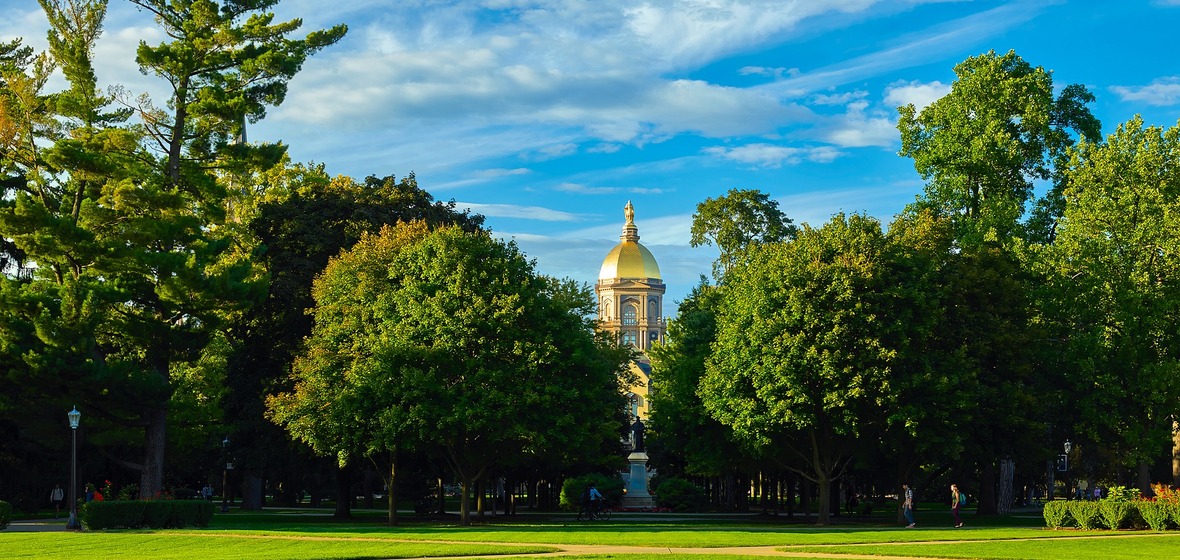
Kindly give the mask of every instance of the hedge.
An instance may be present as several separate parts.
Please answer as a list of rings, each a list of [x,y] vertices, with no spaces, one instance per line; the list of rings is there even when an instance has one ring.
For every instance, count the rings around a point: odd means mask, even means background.
[[[1146,527],[1156,531],[1162,531],[1180,526],[1180,508],[1175,504],[1162,501],[1143,500],[1125,501],[1115,499],[1095,502],[1057,500],[1048,502],[1044,505],[1043,514],[1047,528],[1075,527],[1086,530],[1106,528],[1111,529],[1133,529]]]
[[[11,518],[12,506],[8,502],[0,501],[0,530],[6,529],[10,522]]]
[[[87,503],[79,509],[79,519],[89,530],[97,530],[117,528],[162,528],[207,527],[213,516],[215,506],[210,502],[203,500],[106,500]]]
[[[1174,506],[1168,503],[1153,501],[1138,502],[1139,513],[1150,528],[1155,531],[1162,531],[1168,529],[1172,521]]]
[[[1048,528],[1056,529],[1066,527],[1073,521],[1069,513],[1068,501],[1055,500],[1044,503],[1043,515]]]

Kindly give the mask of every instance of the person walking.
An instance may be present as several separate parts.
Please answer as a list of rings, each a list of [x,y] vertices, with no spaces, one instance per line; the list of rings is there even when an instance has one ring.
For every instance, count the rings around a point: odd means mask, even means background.
[[[914,505],[912,488],[907,483],[903,483],[903,500],[902,508],[903,514],[908,524],[905,528],[915,528],[916,524],[914,517],[913,509]]]
[[[961,492],[955,483],[950,485],[952,502],[951,507],[955,528],[961,528],[963,525],[960,518],[960,507],[966,503],[966,494]]]
[[[59,483],[55,485],[51,491],[50,500],[55,508],[55,519],[60,517],[62,505],[64,501],[64,492]]]

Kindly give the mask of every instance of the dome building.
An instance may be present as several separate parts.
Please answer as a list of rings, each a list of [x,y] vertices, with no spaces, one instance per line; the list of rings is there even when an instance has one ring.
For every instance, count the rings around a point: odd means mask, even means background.
[[[625,207],[625,222],[619,242],[607,255],[603,261],[595,288],[598,301],[599,329],[616,334],[621,342],[632,346],[641,352],[640,357],[631,366],[640,377],[640,383],[630,389],[631,411],[632,416],[647,417],[647,399],[650,388],[650,363],[644,353],[655,344],[663,342],[666,331],[665,319],[662,314],[663,300],[666,288],[661,278],[658,263],[650,251],[639,242],[638,229],[634,222],[634,210],[630,200]]]

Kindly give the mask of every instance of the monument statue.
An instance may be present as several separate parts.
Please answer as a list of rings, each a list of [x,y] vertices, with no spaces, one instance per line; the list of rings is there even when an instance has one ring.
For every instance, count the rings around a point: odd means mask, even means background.
[[[645,451],[644,442],[644,433],[645,427],[638,415],[635,422],[631,425],[633,449],[634,452],[641,452]]]
[[[634,217],[634,211],[632,203],[629,200],[624,209],[625,211],[626,225],[634,225],[633,219]]]

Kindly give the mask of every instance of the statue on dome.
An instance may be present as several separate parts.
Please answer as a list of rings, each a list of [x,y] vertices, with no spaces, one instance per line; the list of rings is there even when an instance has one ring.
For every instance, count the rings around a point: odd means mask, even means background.
[[[634,212],[632,204],[629,200],[624,209],[625,211],[626,225],[633,225]]]

